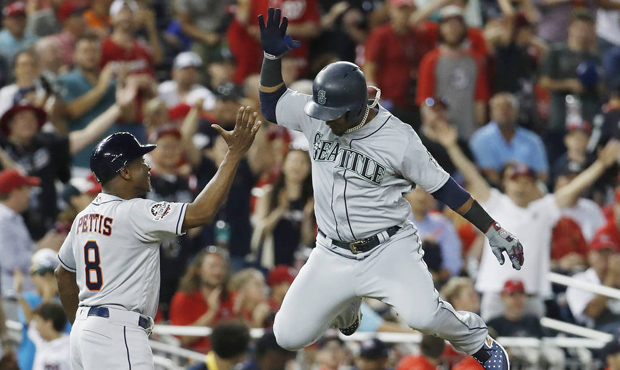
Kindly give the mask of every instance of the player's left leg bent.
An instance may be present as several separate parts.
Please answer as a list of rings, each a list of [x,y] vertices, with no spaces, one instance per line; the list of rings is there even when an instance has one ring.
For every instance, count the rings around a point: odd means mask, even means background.
[[[363,287],[364,295],[379,299],[393,307],[409,326],[423,332],[436,335],[451,342],[456,349],[472,355],[482,347],[488,332],[486,325],[480,317],[474,313],[462,311],[456,312],[450,304],[440,299],[439,295],[434,286],[430,272],[422,259],[423,253],[419,245],[419,240],[413,229],[406,228],[397,234],[368,259],[364,261],[363,272],[365,276],[360,280]]]

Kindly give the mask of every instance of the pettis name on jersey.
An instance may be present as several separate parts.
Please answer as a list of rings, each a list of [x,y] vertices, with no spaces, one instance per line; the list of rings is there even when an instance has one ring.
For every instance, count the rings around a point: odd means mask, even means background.
[[[76,234],[83,233],[92,232],[101,234],[105,236],[110,236],[112,233],[112,229],[113,219],[97,213],[90,213],[83,216],[79,218],[78,223],[76,230]]]

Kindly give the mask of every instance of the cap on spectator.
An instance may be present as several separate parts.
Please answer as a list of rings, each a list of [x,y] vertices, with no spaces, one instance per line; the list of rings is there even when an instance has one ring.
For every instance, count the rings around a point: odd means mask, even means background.
[[[87,177],[80,177],[72,178],[69,182],[64,188],[61,196],[64,201],[68,204],[70,203],[72,197],[81,195],[82,194],[90,194],[94,195],[100,193],[102,190],[101,184],[97,182],[92,174]]]
[[[179,128],[175,126],[170,124],[166,124],[157,128],[157,130],[151,136],[151,142],[154,142],[158,140],[162,137],[167,135],[171,135],[176,137],[176,138],[180,139],[182,136],[181,132]]]
[[[133,0],[116,0],[111,4],[110,9],[110,16],[116,16],[124,7],[128,7],[134,13],[138,11],[139,9],[137,2]]]
[[[515,179],[521,176],[528,176],[534,179],[536,179],[536,174],[534,170],[527,165],[525,164],[516,164],[512,169],[512,173],[510,173],[510,177],[511,179]]]
[[[43,248],[34,253],[31,259],[31,263],[30,272],[32,274],[41,275],[47,272],[53,272],[58,265],[57,252],[51,249],[47,248]]]
[[[460,7],[456,5],[449,5],[442,8],[441,9],[439,13],[440,17],[441,22],[450,18],[457,17],[463,18],[463,9]]]
[[[4,17],[25,16],[26,14],[26,5],[24,2],[20,1],[14,1],[5,6],[3,10],[3,15]]]
[[[191,51],[187,51],[178,54],[175,58],[173,62],[173,69],[180,69],[188,67],[198,67],[202,66],[203,62],[201,58],[197,53]]]
[[[338,330],[336,330],[332,328],[327,331],[321,336],[317,342],[317,349],[322,349],[329,343],[333,341],[336,341],[340,346],[344,343],[340,338],[338,334]]]
[[[278,345],[274,333],[270,330],[266,330],[263,335],[263,336],[256,340],[254,345],[255,353],[257,358],[262,358],[267,352],[271,351],[275,351],[279,352],[284,353],[293,357],[296,355],[296,352],[290,351],[284,349]]]
[[[389,354],[389,348],[387,344],[377,338],[373,338],[360,342],[360,357],[369,360],[376,360],[380,359],[387,358]]]
[[[78,15],[82,15],[87,8],[87,7],[82,1],[76,0],[64,0],[59,7],[57,15],[58,21],[62,23],[65,20],[71,16]]]
[[[506,281],[502,290],[501,294],[504,295],[509,295],[514,293],[517,292],[525,293],[524,283],[520,280],[512,279]]]
[[[595,18],[592,12],[587,9],[579,9],[579,8],[571,12],[571,22],[575,20],[579,20],[591,23],[595,23]]]
[[[7,138],[10,134],[8,125],[16,113],[24,111],[30,111],[34,112],[37,118],[38,122],[38,129],[40,129],[45,123],[47,119],[47,115],[44,110],[33,105],[15,105],[7,111],[4,114],[0,119],[0,130]]]
[[[279,284],[284,283],[292,283],[296,275],[296,272],[294,268],[284,265],[275,266],[269,273],[267,279],[268,285],[272,287]]]
[[[620,353],[620,337],[616,336],[614,336],[612,340],[607,343],[602,349],[602,353],[604,356],[608,356]]]
[[[575,122],[571,122],[567,123],[567,130],[570,131],[581,131],[585,132],[589,134],[592,130],[592,126],[588,121],[582,120],[583,121]]]
[[[616,252],[620,249],[617,242],[613,240],[611,236],[605,233],[597,233],[590,243],[590,250],[594,250],[598,251],[606,249],[612,250],[612,251]]]
[[[9,194],[14,190],[23,186],[40,186],[40,178],[36,177],[32,177],[23,175],[15,169],[7,169],[0,172],[0,194]]]
[[[169,116],[171,121],[175,121],[182,120],[187,116],[192,108],[189,104],[184,103],[180,103],[175,106],[169,109]]]
[[[239,87],[234,84],[230,82],[227,82],[219,86],[218,86],[214,93],[218,100],[231,101],[238,101],[244,97],[242,92]]]
[[[210,57],[210,63],[224,63],[228,62],[232,63],[236,62],[234,57],[228,48],[221,48]]]
[[[429,107],[438,107],[447,108],[449,105],[449,99],[446,97],[429,97],[425,99],[425,105]]]
[[[412,0],[390,0],[390,4],[395,7],[398,8],[407,6],[408,7],[415,7],[415,2]]]

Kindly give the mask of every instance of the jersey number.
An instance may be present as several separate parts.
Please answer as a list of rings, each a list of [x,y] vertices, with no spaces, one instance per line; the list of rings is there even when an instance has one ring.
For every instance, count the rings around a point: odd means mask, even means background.
[[[84,247],[85,271],[86,275],[85,276],[86,284],[87,288],[91,291],[98,291],[101,289],[103,282],[102,275],[102,271],[100,265],[100,260],[99,249],[98,244],[94,241],[88,241]]]

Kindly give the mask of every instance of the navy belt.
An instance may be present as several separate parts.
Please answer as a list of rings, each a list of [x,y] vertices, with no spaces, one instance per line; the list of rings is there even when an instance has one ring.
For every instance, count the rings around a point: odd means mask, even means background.
[[[88,312],[88,316],[95,316],[103,318],[109,318],[110,316],[109,309],[106,307],[96,306],[92,306],[94,307],[90,307]],[[149,320],[145,317],[141,315],[140,314],[139,319],[137,324],[141,327],[146,330],[149,330],[150,326]]]
[[[379,237],[380,233],[367,238],[351,242],[344,242],[336,240],[331,239],[333,245],[345,249],[350,250],[354,254],[360,253],[367,252],[371,250],[382,243]],[[384,231],[388,233],[388,238],[394,235],[402,227],[396,226],[392,226]],[[325,237],[327,237],[319,228],[318,233]]]

